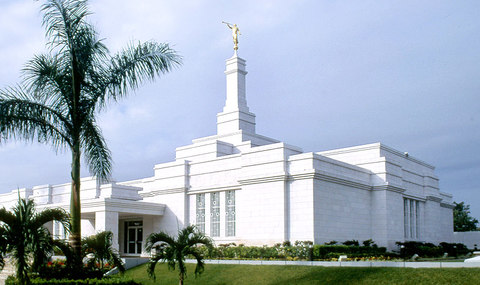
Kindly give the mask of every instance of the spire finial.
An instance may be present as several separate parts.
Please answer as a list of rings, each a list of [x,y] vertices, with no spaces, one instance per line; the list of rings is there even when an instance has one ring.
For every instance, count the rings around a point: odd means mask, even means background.
[[[237,25],[235,24],[233,24],[233,25],[227,22],[223,21],[221,22],[225,24],[232,30],[232,34],[234,46],[235,56],[236,56],[238,48],[238,35],[241,35],[240,31]]]

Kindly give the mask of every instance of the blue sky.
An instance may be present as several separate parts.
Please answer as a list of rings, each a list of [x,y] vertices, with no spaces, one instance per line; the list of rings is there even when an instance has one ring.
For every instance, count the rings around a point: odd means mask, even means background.
[[[242,33],[239,40],[239,56],[247,60],[247,99],[250,110],[256,114],[257,133],[278,139],[300,147],[305,151],[321,151],[376,142],[381,142],[436,166],[442,192],[453,193],[455,201],[464,201],[470,205],[474,216],[480,219],[480,1],[474,1],[172,1],[128,1],[97,0],[89,2],[93,14],[90,19],[113,54],[130,42],[152,40],[169,43],[184,57],[184,64],[173,72],[145,85],[130,96],[99,115],[99,121],[114,158],[113,179],[121,181],[152,176],[154,164],[174,160],[176,147],[189,144],[192,139],[216,134],[216,114],[222,110],[225,98],[224,63],[232,54],[231,32],[221,21],[237,23]],[[0,88],[18,83],[23,64],[34,55],[45,51],[44,31],[41,26],[40,3],[30,0],[0,0]],[[0,146],[0,193],[35,185],[64,183],[69,181],[70,153],[55,153],[50,147],[36,143],[10,142]],[[84,168],[82,176],[89,176]]]

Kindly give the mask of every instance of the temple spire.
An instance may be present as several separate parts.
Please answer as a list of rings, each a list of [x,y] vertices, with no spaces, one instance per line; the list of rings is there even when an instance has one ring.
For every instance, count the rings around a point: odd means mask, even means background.
[[[255,134],[255,115],[249,112],[246,99],[246,61],[243,59],[238,57],[235,52],[233,57],[226,60],[226,68],[225,72],[226,76],[226,102],[222,112],[217,115],[217,134],[230,134],[241,130],[248,133]]]

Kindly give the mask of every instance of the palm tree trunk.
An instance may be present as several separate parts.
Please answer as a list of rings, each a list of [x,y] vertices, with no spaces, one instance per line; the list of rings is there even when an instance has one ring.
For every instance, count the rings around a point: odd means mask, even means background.
[[[81,215],[80,192],[80,150],[79,143],[76,143],[72,150],[72,170],[71,174],[72,178],[71,191],[71,200],[70,204],[71,220],[71,232],[69,240],[74,252],[75,257],[74,264],[77,266],[81,266]]]
[[[78,69],[76,54],[74,48],[69,52],[71,52],[72,67],[73,109],[71,113],[73,126],[72,149],[72,170],[71,174],[72,182],[70,210],[71,212],[71,230],[70,243],[73,249],[74,255],[74,264],[76,268],[81,269],[82,267],[81,252],[81,215],[80,192],[80,161],[81,157],[80,146],[80,128],[81,122],[79,118],[80,89],[80,75]]]
[[[30,284],[30,281],[27,272],[27,262],[28,256],[25,252],[25,250],[24,246],[18,246],[15,258],[17,263],[16,266],[17,271],[16,273],[20,284]],[[24,243],[24,241],[17,241],[19,245],[20,244]]]

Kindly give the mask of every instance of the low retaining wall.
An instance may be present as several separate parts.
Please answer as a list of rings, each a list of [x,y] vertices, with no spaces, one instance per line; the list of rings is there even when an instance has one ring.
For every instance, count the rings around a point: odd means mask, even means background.
[[[480,249],[480,231],[471,231],[469,232],[454,232],[454,242],[457,243],[462,243],[466,245],[469,249],[474,249],[476,243],[478,249]]]
[[[403,262],[381,261],[349,261],[345,262],[325,261],[278,261],[256,260],[203,260],[207,264],[231,264],[254,265],[287,265],[310,266],[339,267],[388,267],[411,268],[450,268],[473,267],[480,267],[480,262],[472,262],[468,263],[462,262]],[[186,263],[196,263],[196,259],[187,259]]]

